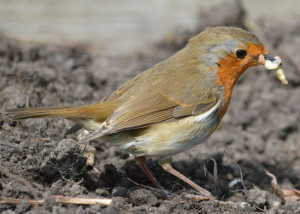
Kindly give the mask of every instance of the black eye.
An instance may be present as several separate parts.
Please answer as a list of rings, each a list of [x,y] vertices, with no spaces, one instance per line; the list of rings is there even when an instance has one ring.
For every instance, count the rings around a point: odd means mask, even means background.
[[[247,56],[247,51],[246,50],[238,49],[236,52],[236,56],[241,59],[245,58],[246,54]]]

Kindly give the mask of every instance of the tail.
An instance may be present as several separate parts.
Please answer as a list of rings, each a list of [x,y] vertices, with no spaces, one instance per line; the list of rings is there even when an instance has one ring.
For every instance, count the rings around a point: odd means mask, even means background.
[[[95,105],[88,105],[80,107],[47,107],[25,108],[21,108],[11,109],[5,110],[5,113],[12,117],[13,119],[18,120],[30,118],[55,118],[60,117],[69,119],[84,118],[84,119],[95,118],[99,112],[99,105],[98,107],[96,103]]]

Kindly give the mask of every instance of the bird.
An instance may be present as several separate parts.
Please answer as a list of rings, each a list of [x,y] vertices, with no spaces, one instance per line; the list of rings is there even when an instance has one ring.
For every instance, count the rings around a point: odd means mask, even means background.
[[[207,190],[194,182],[173,168],[171,164],[172,156],[185,151],[203,142],[216,130],[227,110],[231,99],[234,86],[245,70],[251,66],[264,65],[275,60],[267,51],[264,46],[255,35],[241,28],[226,26],[208,27],[199,34],[191,38],[183,49],[161,62],[144,71],[125,83],[115,91],[102,99],[99,103],[86,105],[78,107],[40,107],[7,109],[6,113],[16,120],[31,118],[64,118],[72,121],[77,124],[73,131],[82,128],[86,133],[79,143],[84,143],[93,139],[99,139],[129,153],[134,155],[137,164],[157,188],[166,192],[146,166],[145,161],[147,157],[155,157],[159,159],[159,164],[164,170],[177,177],[195,189],[207,200],[214,200],[214,196]]]

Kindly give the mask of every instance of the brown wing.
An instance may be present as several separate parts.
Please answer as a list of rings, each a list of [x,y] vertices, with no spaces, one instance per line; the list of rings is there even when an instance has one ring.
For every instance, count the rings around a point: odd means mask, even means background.
[[[106,124],[112,132],[120,131],[121,130],[137,128],[146,126],[150,124],[161,122],[172,118],[173,110],[177,105],[177,104],[164,98],[163,96],[157,94],[153,96],[147,95],[142,98],[138,95],[134,97],[132,97],[118,108],[116,110],[114,114],[106,120]]]
[[[219,98],[219,94],[217,94],[216,85],[214,85],[212,79],[198,69],[193,63],[199,63],[184,60],[170,63],[168,60],[149,69],[126,83],[114,93],[102,100],[102,102],[110,102],[116,99],[119,104],[112,115],[106,119],[106,125],[103,131],[108,134],[118,132],[123,130],[136,129],[154,124],[189,116],[203,113],[207,111],[215,105]],[[182,71],[181,68],[187,68]],[[183,59],[179,57],[178,59]]]
[[[170,100],[165,96],[164,96],[158,94],[152,97],[144,97],[137,102],[134,98],[121,105],[113,115],[106,120],[106,127],[108,130],[107,134],[113,133],[125,130],[131,129],[135,129],[145,127],[153,124],[180,118],[192,115],[200,114],[206,112],[216,104],[216,100],[212,100],[207,103],[195,104],[188,106],[181,106],[176,102]]]
[[[201,99],[196,102],[192,103],[184,102],[190,100],[184,99],[179,101],[169,95],[156,92],[149,91],[148,93],[139,93],[131,97],[116,109],[114,113],[106,120],[106,128],[108,134],[130,129],[135,129],[145,127],[153,124],[172,120],[193,115],[201,114],[207,111],[213,107],[217,102],[217,96],[212,96],[211,94],[201,95],[202,99]]]

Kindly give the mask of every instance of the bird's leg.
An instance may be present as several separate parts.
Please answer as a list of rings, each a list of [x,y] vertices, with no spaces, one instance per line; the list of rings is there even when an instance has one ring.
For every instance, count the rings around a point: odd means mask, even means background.
[[[188,178],[183,175],[176,170],[171,166],[171,159],[161,159],[160,162],[161,167],[166,171],[177,177],[183,181],[191,186],[199,192],[205,197],[206,197],[206,200],[215,200],[211,193],[205,189],[201,187]]]
[[[136,161],[138,165],[151,181],[155,186],[157,188],[161,190],[165,191],[160,185],[152,174],[148,168],[145,163],[146,158],[144,157],[135,157]]]
[[[165,195],[166,198],[170,198],[170,197],[168,193],[157,181],[148,168],[145,163],[146,158],[142,156],[143,157],[135,157],[135,159],[138,165],[151,181],[155,186],[157,189],[162,190]]]

